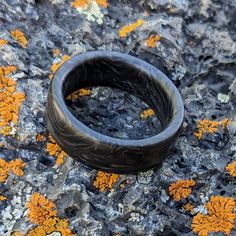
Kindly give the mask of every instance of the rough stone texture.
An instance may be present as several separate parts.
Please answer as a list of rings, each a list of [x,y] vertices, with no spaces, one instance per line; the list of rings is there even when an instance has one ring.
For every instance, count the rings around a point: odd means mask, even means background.
[[[79,13],[70,6],[70,1],[23,0],[1,0],[0,9],[0,19],[1,37],[9,41],[8,45],[0,48],[0,65],[17,65],[18,90],[26,92],[26,100],[21,107],[17,140],[12,137],[0,137],[0,141],[5,145],[1,149],[0,157],[9,160],[20,157],[27,163],[24,176],[16,178],[11,173],[6,183],[0,185],[0,190],[9,200],[0,203],[0,236],[8,236],[14,229],[26,233],[32,226],[27,219],[25,204],[34,191],[38,191],[45,195],[56,203],[60,217],[69,219],[71,229],[78,235],[106,236],[118,233],[122,235],[194,235],[191,230],[192,215],[183,210],[182,205],[187,200],[177,203],[169,196],[168,189],[169,184],[180,179],[194,179],[197,183],[189,199],[197,211],[204,212],[204,203],[213,195],[236,197],[236,180],[225,171],[226,164],[236,159],[236,81],[236,26],[235,22],[236,2],[231,0],[198,0],[194,1],[182,0],[135,0],[125,1],[110,0],[108,9],[101,9],[104,15],[103,24],[88,21],[85,15]],[[114,192],[100,193],[92,184],[97,172],[67,158],[62,167],[55,168],[55,158],[47,154],[44,143],[36,142],[35,135],[42,132],[46,133],[45,105],[49,81],[50,67],[54,61],[53,52],[54,48],[59,48],[62,54],[74,55],[85,51],[98,50],[114,50],[128,53],[143,59],[159,68],[171,78],[181,92],[186,110],[183,133],[163,164],[154,170],[136,175],[122,175],[114,188]],[[196,121],[203,118],[221,120],[226,117],[232,119],[227,132],[219,131],[213,136],[205,135],[202,141],[197,141],[193,134],[196,129]],[[141,17],[146,21],[143,26],[124,39],[119,39],[118,30],[121,26],[132,22]],[[11,37],[9,32],[16,28],[22,29],[28,39],[28,49],[22,49]],[[161,40],[155,49],[146,48],[145,41],[153,33],[161,34]],[[218,93],[229,95],[229,101],[225,103],[218,100]],[[123,189],[119,186],[126,180],[130,180]],[[236,234],[235,228],[231,234]]]
[[[78,119],[92,129],[100,133],[113,137],[123,139],[132,139],[136,140],[146,138],[154,135],[160,132],[161,128],[160,122],[155,114],[146,118],[142,118],[143,113],[150,107],[138,98],[128,93],[118,89],[114,89],[103,87],[95,87],[91,89],[91,96],[83,96],[76,100],[68,100],[67,104],[70,110],[74,115]]]

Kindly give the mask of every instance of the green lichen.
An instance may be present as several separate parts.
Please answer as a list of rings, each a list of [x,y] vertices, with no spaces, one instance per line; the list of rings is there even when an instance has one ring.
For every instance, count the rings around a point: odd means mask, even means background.
[[[86,19],[91,22],[98,22],[96,23],[101,24],[103,23],[103,19],[104,15],[101,11],[99,6],[96,1],[92,1],[86,6],[88,7],[81,7],[77,8],[77,11],[81,14],[82,14],[86,15]]]

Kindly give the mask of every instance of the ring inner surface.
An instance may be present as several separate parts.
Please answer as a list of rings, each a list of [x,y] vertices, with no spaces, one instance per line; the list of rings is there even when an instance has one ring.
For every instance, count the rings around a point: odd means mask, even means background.
[[[164,130],[173,118],[175,111],[173,103],[174,103],[171,91],[168,91],[169,87],[163,88],[154,77],[155,75],[151,76],[144,72],[145,70],[136,66],[125,62],[120,58],[113,58],[99,57],[101,58],[90,59],[79,65],[72,71],[68,74],[64,81],[62,88],[63,96],[68,107],[71,104],[65,99],[72,93],[82,88],[93,87],[107,87],[124,91],[140,99],[144,102],[154,111],[159,123],[159,127],[156,134]]]

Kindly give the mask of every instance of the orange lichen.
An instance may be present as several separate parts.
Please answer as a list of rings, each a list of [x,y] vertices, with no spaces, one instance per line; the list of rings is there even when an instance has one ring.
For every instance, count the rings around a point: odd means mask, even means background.
[[[4,39],[0,39],[0,46],[4,46],[4,45],[8,44],[8,41]]]
[[[39,193],[37,192],[35,192],[32,196],[30,200],[27,204],[27,207],[29,211],[28,213],[28,217],[32,223],[37,224],[42,224],[47,220],[52,217],[56,216],[57,212],[56,207],[54,203],[50,201]]]
[[[27,40],[23,32],[17,29],[13,31],[11,31],[11,34],[15,41],[16,41],[24,48],[28,47],[27,46],[28,41]]]
[[[80,89],[74,92],[65,98],[68,100],[76,100],[81,96],[89,96],[91,94],[91,90],[89,89]]]
[[[19,158],[14,160],[13,160],[8,163],[9,167],[9,168],[15,175],[19,176],[23,176],[24,174],[23,168],[25,167],[26,163],[25,163],[20,159]]]
[[[25,99],[25,94],[22,92],[16,92],[16,84],[17,84],[15,80],[6,76],[8,76],[12,73],[16,71],[16,67],[14,66],[0,66],[0,133],[4,134],[5,135],[9,135],[11,132],[13,127],[17,125],[19,112],[20,107]]]
[[[9,168],[8,164],[4,159],[0,159],[0,183],[2,183],[6,181],[9,174]]]
[[[108,6],[108,4],[107,0],[96,0],[97,4],[102,7],[105,8],[109,7]]]
[[[153,111],[150,107],[149,109],[144,110],[141,114],[140,117],[143,119],[147,119],[147,118],[152,116],[155,115],[154,109]]]
[[[93,184],[94,187],[98,189],[102,192],[104,192],[106,190],[111,190],[113,188],[113,184],[117,182],[119,178],[119,176],[118,174],[108,173],[100,171],[99,170],[96,178]]]
[[[29,211],[28,216],[31,222],[38,225],[37,227],[33,229],[28,232],[28,236],[45,236],[50,234],[54,232],[60,232],[62,236],[75,236],[68,227],[68,220],[64,219],[61,219],[56,216],[57,213],[56,206],[53,202],[50,201],[39,193],[35,192],[32,196],[30,200],[27,204],[27,207]]]
[[[72,5],[72,7],[76,8],[87,7],[89,3],[89,0],[74,0],[71,5]]]
[[[47,220],[42,224],[30,231],[29,230],[28,236],[45,236],[50,234],[54,232],[60,232],[61,234],[61,236],[75,236],[68,227],[68,220],[64,219],[60,219],[57,217],[52,217]]]
[[[201,120],[198,121],[198,127],[197,125],[198,131],[194,133],[195,137],[199,138],[197,139],[202,139],[202,137],[204,133],[208,133],[212,134],[216,132],[221,124],[222,129],[225,129],[230,122],[231,121],[227,118],[226,118],[221,121],[222,122],[218,121],[213,121],[205,119]]]
[[[176,200],[174,201],[180,201],[181,198],[186,198],[190,195],[192,191],[191,187],[195,186],[195,181],[193,180],[180,180],[176,182],[171,184],[169,187],[169,191],[171,196]]]
[[[183,205],[184,209],[189,212],[191,212],[193,209],[194,208],[192,204],[188,202],[187,203]]]
[[[0,195],[0,201],[3,201],[7,199],[7,197],[3,196]]]
[[[58,145],[51,135],[49,135],[49,143],[47,143],[47,151],[49,154],[50,155],[55,156],[57,157],[56,162],[57,165],[59,166],[64,163],[64,160],[66,156],[68,156]]]
[[[51,67],[51,72],[52,72],[49,76],[50,80],[51,78],[52,80],[53,76],[59,67],[65,62],[70,59],[70,56],[66,55],[64,55],[59,63],[54,63]]]
[[[124,184],[120,184],[119,186],[121,189],[125,188],[125,185]]]
[[[119,186],[121,189],[125,188],[126,186],[127,184],[128,186],[129,180],[127,179],[123,181],[122,181]]]
[[[43,135],[39,134],[36,135],[36,140],[37,142],[41,142],[45,140],[45,137]]]
[[[125,38],[129,33],[133,31],[137,28],[142,26],[144,22],[144,20],[140,19],[137,20],[137,21],[129,25],[127,25],[123,27],[119,30],[119,35],[121,38]]]
[[[231,176],[236,177],[236,161],[232,162],[234,163],[229,164],[226,166],[226,170],[230,173]]]
[[[208,233],[213,232],[222,232],[226,234],[226,235],[230,235],[231,230],[234,226],[235,214],[234,212],[235,202],[233,198],[218,196],[212,196],[209,201],[206,205],[207,210],[207,214],[203,214],[199,213],[193,218],[192,225],[193,232],[197,233],[200,236],[208,236]]]
[[[23,236],[23,234],[17,231],[13,232],[12,231],[11,236]]]
[[[7,162],[3,159],[0,159],[0,183],[4,183],[7,179],[10,171],[14,173],[15,175],[19,176],[23,176],[24,174],[23,168],[25,167],[26,163],[24,163],[20,158],[13,160],[9,162]]]
[[[155,48],[156,46],[156,44],[159,40],[160,42],[160,35],[151,35],[146,41],[147,46],[150,48]]]
[[[60,50],[57,48],[56,47],[53,51],[53,55],[54,57],[58,57],[60,53]]]
[[[9,76],[9,75],[17,70],[17,67],[15,66],[0,66],[0,77],[4,77]]]
[[[231,122],[230,119],[226,118],[222,120],[221,123],[222,129],[226,129],[227,127],[230,123]]]

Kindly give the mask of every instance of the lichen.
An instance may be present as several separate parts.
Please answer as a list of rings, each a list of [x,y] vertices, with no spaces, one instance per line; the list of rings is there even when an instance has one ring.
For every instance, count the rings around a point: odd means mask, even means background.
[[[81,8],[82,6],[82,8],[87,6],[89,4],[89,0],[75,0],[71,3],[72,7],[77,8]]]
[[[147,118],[155,115],[155,113],[153,109],[150,108],[145,110],[141,113],[141,116],[140,114],[141,119],[147,119]]]
[[[28,43],[28,42],[23,32],[18,29],[17,29],[13,31],[11,31],[11,34],[15,41],[16,41],[24,48],[26,48]]]
[[[108,4],[107,0],[96,0],[97,4],[102,7],[105,8],[109,7],[108,6]]]
[[[206,133],[214,134],[218,129],[221,125],[222,129],[226,129],[227,126],[230,122],[231,121],[227,118],[226,118],[221,121],[213,121],[205,119],[201,120],[198,121],[198,126],[197,124],[198,131],[194,133],[195,137],[199,138],[197,139],[202,139],[203,134]]]
[[[191,188],[196,185],[194,180],[180,180],[176,182],[171,184],[169,187],[169,191],[171,196],[178,202],[179,201],[183,198],[186,198],[191,194],[192,190]]]
[[[4,39],[0,39],[0,47],[8,44],[8,41]]]
[[[226,166],[226,170],[230,173],[231,176],[236,177],[236,161],[235,161],[231,163],[230,163]]]
[[[212,196],[209,201],[206,205],[207,210],[207,214],[203,214],[199,213],[193,218],[192,225],[193,232],[197,233],[200,236],[207,236],[211,232],[222,232],[226,234],[226,235],[230,235],[231,230],[234,226],[235,214],[234,212],[235,202],[233,198],[218,196]]]
[[[221,124],[222,128],[222,129],[226,129],[227,127],[230,123],[231,122],[230,119],[226,118],[222,120],[220,124]]]
[[[45,140],[45,137],[41,134],[37,134],[35,138],[37,142],[41,142]]]
[[[9,162],[5,161],[5,160],[0,158],[0,183],[4,183],[7,179],[9,175],[10,171],[16,175],[19,176],[23,176],[24,174],[23,168],[25,167],[26,163],[25,163],[20,159],[19,158],[11,161]]]
[[[2,183],[6,181],[9,174],[9,169],[8,164],[4,159],[0,159],[0,183]]]
[[[23,176],[24,174],[23,168],[25,167],[26,163],[25,164],[22,160],[18,158],[18,159],[13,160],[8,163],[9,169],[12,172],[16,175],[19,176]]]
[[[133,31],[139,27],[141,27],[143,25],[144,21],[143,19],[138,19],[137,21],[131,24],[123,26],[119,31],[119,34],[120,38],[124,38],[127,37],[128,34]]]
[[[27,204],[27,207],[29,211],[28,213],[28,217],[31,222],[35,224],[43,224],[45,221],[54,216],[56,216],[57,212],[56,207],[54,203],[50,201],[39,193],[37,192],[35,192],[32,196],[30,200]]]
[[[3,201],[7,199],[7,197],[0,195],[0,201]]]
[[[56,47],[53,51],[53,55],[54,57],[58,57],[60,53],[60,50],[57,48]]]
[[[186,211],[191,212],[192,212],[194,208],[192,204],[188,202],[187,203],[183,205],[183,207]]]
[[[68,156],[58,145],[51,135],[49,135],[49,142],[47,144],[47,151],[49,154],[49,155],[57,157],[56,162],[57,165],[59,166],[63,164],[64,162],[65,157]]]
[[[0,66],[0,77],[4,77],[8,76],[17,70],[16,66]]]
[[[150,48],[155,48],[157,44],[158,41],[160,41],[160,35],[151,35],[146,41],[147,46]]]
[[[23,236],[23,234],[17,231],[13,232],[12,232],[10,236]]]
[[[53,233],[54,232],[60,232],[60,235],[63,236],[75,236],[68,227],[68,220],[64,219],[60,219],[57,217],[52,217],[54,218],[50,218],[43,223],[44,224],[40,225],[33,229],[28,232],[28,236],[45,236]]]
[[[16,67],[14,66],[0,66],[0,133],[4,135],[10,135],[10,134],[14,135],[17,127],[19,112],[19,110],[22,104],[25,99],[25,93],[23,92],[16,92],[16,86],[17,82],[13,79],[8,77],[6,77],[16,71]]]
[[[82,88],[83,89],[80,89],[74,92],[66,97],[66,100],[71,100],[75,101],[81,96],[87,96],[91,95],[91,91],[90,89],[86,89]]]
[[[102,6],[106,6],[105,2],[107,1],[101,0],[99,2],[95,0],[85,1],[86,0],[80,1],[77,0],[72,3],[72,7],[76,8],[76,10],[80,13],[78,14],[83,14],[85,15],[87,20],[93,22],[97,22],[98,24],[102,24],[103,22],[104,15],[101,11],[99,5]]]
[[[70,56],[68,55],[64,55],[60,60],[59,58],[59,62],[57,57],[57,62],[53,63],[53,65],[51,67],[51,72],[52,72],[49,76],[50,80],[51,78],[52,80],[53,76],[59,67],[65,62],[70,59]]]
[[[27,204],[28,210],[29,210],[28,217],[31,222],[38,225],[38,226],[28,232],[28,236],[45,236],[54,232],[59,232],[63,236],[76,236],[71,231],[68,226],[68,220],[64,219],[61,219],[56,216],[57,214],[56,205],[52,202],[50,201],[39,193],[35,192],[32,196],[30,200]]]
[[[117,182],[119,178],[119,176],[118,174],[102,172],[103,171],[98,171],[97,176],[93,184],[94,187],[100,190],[100,192],[104,192],[106,190],[112,190],[113,188],[113,184]]]

